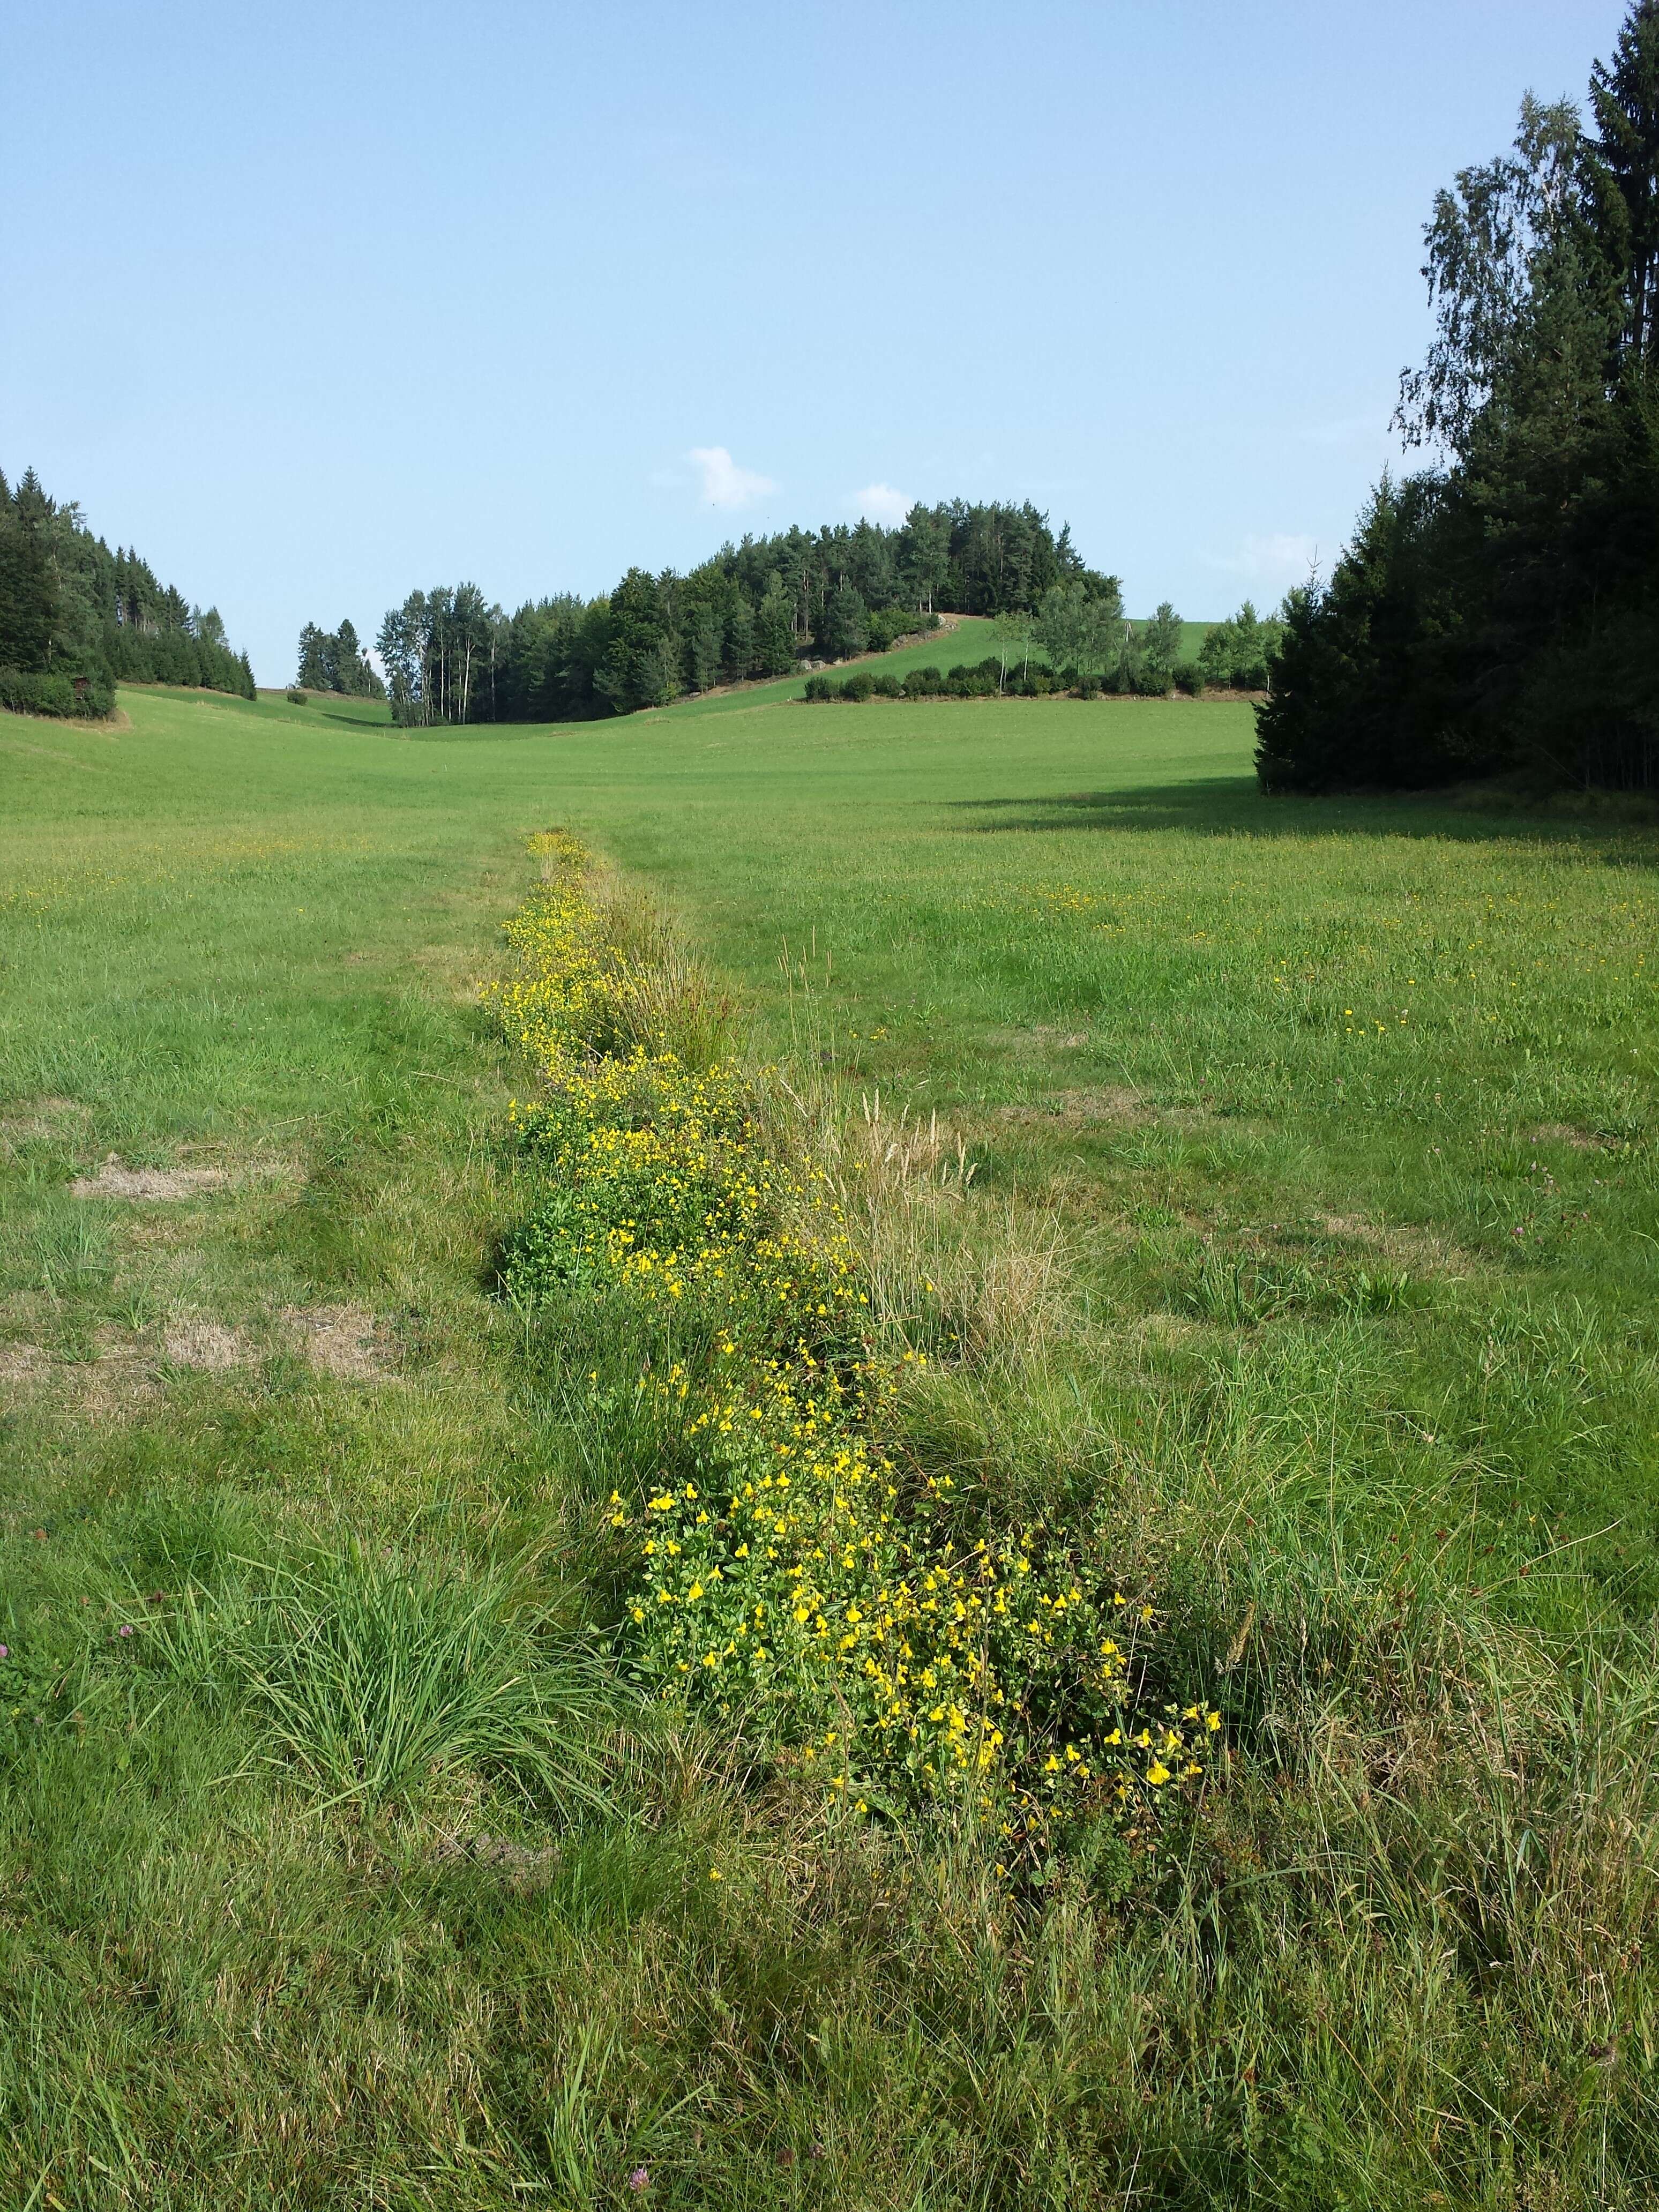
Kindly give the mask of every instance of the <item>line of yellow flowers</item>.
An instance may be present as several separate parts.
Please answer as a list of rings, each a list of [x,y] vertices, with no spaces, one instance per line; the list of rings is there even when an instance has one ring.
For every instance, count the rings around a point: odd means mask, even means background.
[[[797,1765],[866,1811],[964,1791],[1012,1838],[1034,1838],[1060,1814],[1146,1813],[1170,1786],[1196,1781],[1219,1715],[1190,1702],[1140,1714],[1152,1613],[1101,1582],[1073,1547],[1040,1528],[966,1529],[951,1476],[898,1467],[881,1445],[911,1352],[878,1355],[866,1278],[825,1177],[808,1164],[777,1158],[759,1135],[752,1085],[730,1059],[690,1068],[669,1045],[659,981],[618,951],[586,885],[586,854],[557,831],[532,842],[550,878],[505,927],[512,968],[484,996],[541,1079],[538,1097],[513,1109],[514,1129],[544,1170],[544,1196],[511,1240],[503,1276],[507,1294],[531,1306],[555,1297],[621,1296],[660,1316],[680,1352],[638,1382],[660,1447],[659,1483],[641,1498],[611,1493],[609,1520],[635,1571],[622,1633],[630,1662],[663,1689],[708,1700],[768,1735]]]

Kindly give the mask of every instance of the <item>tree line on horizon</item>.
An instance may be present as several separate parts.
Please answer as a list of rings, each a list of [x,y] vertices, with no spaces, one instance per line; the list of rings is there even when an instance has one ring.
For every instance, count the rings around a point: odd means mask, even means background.
[[[941,611],[992,616],[1037,607],[1055,587],[1121,606],[1118,580],[1089,568],[1073,545],[1068,525],[1057,532],[1033,505],[953,501],[929,507],[919,502],[896,527],[868,522],[788,531],[727,544],[684,575],[631,568],[613,591],[589,601],[568,593],[527,604],[507,616],[470,582],[414,593],[386,615],[376,640],[395,719],[402,722],[556,721],[624,714],[728,683],[791,674],[813,659],[832,661],[890,647],[896,638],[936,626]]]
[[[1329,578],[1291,594],[1270,700],[1258,710],[1258,775],[1267,791],[1429,786],[1493,774],[1595,787],[1650,788],[1659,782],[1659,0],[1635,0],[1607,63],[1592,66],[1589,125],[1574,102],[1524,100],[1512,150],[1461,173],[1438,197],[1425,234],[1436,333],[1424,366],[1403,375],[1395,422],[1408,448],[1438,451],[1439,463],[1398,478],[1385,473]]]
[[[111,548],[87,528],[78,504],[52,500],[30,467],[13,490],[0,472],[0,706],[17,711],[64,717],[100,717],[112,712],[117,681],[151,682],[216,690],[252,698],[255,684],[246,654],[232,648],[217,609],[194,607],[131,549]]]

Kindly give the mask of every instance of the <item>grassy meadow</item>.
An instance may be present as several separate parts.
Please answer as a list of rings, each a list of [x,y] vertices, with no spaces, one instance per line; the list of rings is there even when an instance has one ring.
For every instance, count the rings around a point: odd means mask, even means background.
[[[787,682],[605,725],[396,733],[380,708],[125,689],[117,731],[0,717],[0,2204],[24,2207],[1644,2207],[1659,2197],[1654,1904],[1659,1413],[1655,824],[1626,810],[1529,813],[1499,799],[1262,800],[1249,708],[1224,702],[995,701],[805,708]],[[1223,1713],[1219,1760],[1161,1848],[1105,1875],[1065,1851],[1011,1886],[963,1825],[858,1816],[708,1716],[644,1705],[604,1662],[619,1583],[607,1493],[651,1476],[627,1409],[651,1336],[516,1310],[490,1291],[497,1247],[540,1188],[507,1121],[533,1082],[477,1003],[533,872],[525,839],[558,823],[602,858],[621,914],[694,961],[799,1145],[840,1179],[892,1347],[927,1337],[891,1415],[904,1465],[951,1474],[988,1528],[1042,1519],[1080,1531],[1155,1615],[1170,1678]],[[915,660],[975,659],[962,629]]]

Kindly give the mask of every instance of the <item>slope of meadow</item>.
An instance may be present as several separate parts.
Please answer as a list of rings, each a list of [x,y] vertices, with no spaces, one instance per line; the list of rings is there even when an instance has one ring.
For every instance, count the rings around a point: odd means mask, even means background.
[[[1658,1507],[1653,826],[1615,813],[1532,817],[1435,801],[1261,801],[1244,708],[1175,702],[971,702],[816,710],[750,692],[611,725],[401,736],[353,714],[131,689],[120,733],[0,720],[0,1450],[4,1458],[0,1740],[0,2197],[27,2205],[1642,2205],[1655,2193],[1650,1629]],[[990,1528],[1041,1518],[1084,1532],[1155,1610],[1170,1667],[1224,1712],[1223,1753],[1167,1850],[996,1879],[970,1832],[845,1812],[708,1719],[643,1709],[601,1663],[621,1572],[595,1506],[641,1458],[628,1408],[652,1339],[514,1311],[489,1291],[499,1241],[544,1187],[506,1122],[532,1081],[477,1002],[532,873],[524,839],[558,823],[606,860],[619,926],[696,956],[807,1145],[844,1176],[872,1282],[937,1285],[939,1352],[894,1410],[904,1464],[952,1474]]]

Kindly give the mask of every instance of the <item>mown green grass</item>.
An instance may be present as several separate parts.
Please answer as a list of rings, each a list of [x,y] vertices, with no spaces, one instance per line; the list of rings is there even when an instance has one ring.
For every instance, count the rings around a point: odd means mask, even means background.
[[[2,1754],[3,2198],[21,2203],[582,2205],[635,2199],[684,2205],[1643,2204],[1657,2187],[1649,1850],[1656,1455],[1654,829],[1610,813],[1540,817],[1431,801],[1262,802],[1249,775],[1249,711],[1190,702],[973,702],[806,709],[750,692],[611,726],[402,736],[351,711],[131,690],[119,734],[0,721],[0,1325],[6,1680],[20,1714]],[[977,1307],[978,1348],[912,1394],[907,1449],[965,1473],[988,1510],[1066,1512],[1108,1532],[1226,1709],[1234,1761],[1188,1862],[1109,1905],[1073,1875],[1011,1902],[958,1842],[845,1829],[702,1731],[629,1711],[590,1658],[602,1617],[586,1509],[629,1445],[569,1423],[561,1373],[608,1362],[624,1393],[640,1346],[531,1336],[486,1293],[494,1242],[525,1205],[524,1170],[499,1137],[514,1084],[469,991],[527,878],[521,836],[566,823],[665,902],[685,944],[734,985],[757,1050],[903,1132],[941,1117],[915,1161],[975,1169],[926,1206],[889,1190],[900,1231]],[[111,1151],[130,1167],[216,1169],[225,1185],[150,1204],[70,1195]],[[355,1372],[318,1366],[317,1344],[357,1346]]]

